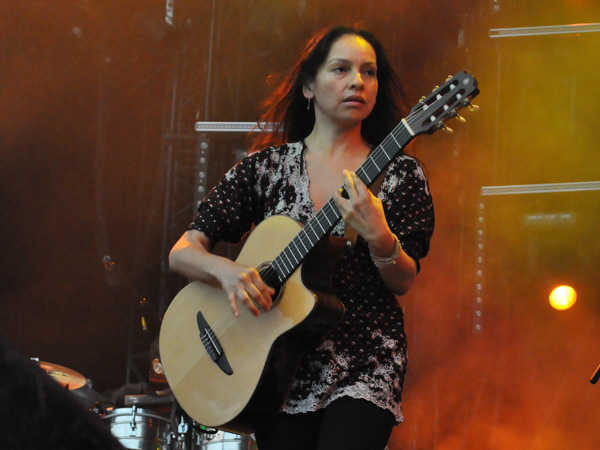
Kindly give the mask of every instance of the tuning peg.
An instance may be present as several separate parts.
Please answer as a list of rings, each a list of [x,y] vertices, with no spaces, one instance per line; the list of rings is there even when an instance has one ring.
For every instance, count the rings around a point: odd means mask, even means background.
[[[437,131],[442,130],[445,132],[449,134],[453,133],[453,131],[451,128],[447,127],[443,121],[439,121],[441,122],[437,122],[434,126],[434,130]]]
[[[454,109],[450,114],[449,113],[450,117],[457,119],[459,122],[464,123],[466,122],[466,119],[458,114]]]
[[[433,92],[437,91],[439,88],[439,87],[437,84],[432,91]]]
[[[446,82],[451,80],[453,77],[452,75],[448,75],[445,81],[446,81]]]
[[[441,128],[442,128],[443,132],[448,133],[446,134],[451,134],[453,133],[453,129],[449,127],[447,127],[444,123]]]
[[[473,105],[468,99],[465,103],[465,104],[471,112],[478,112],[480,108],[479,107],[478,105]]]

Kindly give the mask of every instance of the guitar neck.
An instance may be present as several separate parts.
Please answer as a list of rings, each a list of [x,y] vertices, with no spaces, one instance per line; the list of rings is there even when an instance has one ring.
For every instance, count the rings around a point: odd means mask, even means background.
[[[276,272],[269,275],[263,275],[263,279],[272,286],[276,284],[282,285],[300,265],[311,251],[334,227],[341,218],[340,214],[332,197],[319,211],[270,264],[270,270]],[[387,167],[391,162],[415,136],[406,120],[403,120],[370,154],[356,172],[357,176],[369,187],[377,178]],[[276,276],[276,280],[272,278]]]

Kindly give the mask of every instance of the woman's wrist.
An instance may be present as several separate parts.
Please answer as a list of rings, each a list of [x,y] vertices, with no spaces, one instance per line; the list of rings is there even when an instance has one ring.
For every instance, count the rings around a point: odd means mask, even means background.
[[[369,247],[370,256],[375,266],[379,268],[396,264],[396,262],[402,250],[402,247],[398,238],[395,234],[392,234],[394,241],[394,247],[393,252],[390,256],[384,257],[379,256],[375,253],[371,247]]]

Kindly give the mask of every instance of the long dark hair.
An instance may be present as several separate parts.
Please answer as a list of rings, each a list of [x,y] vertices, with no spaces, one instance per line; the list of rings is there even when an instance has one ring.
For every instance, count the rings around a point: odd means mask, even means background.
[[[301,140],[307,137],[313,129],[315,119],[314,108],[307,109],[307,100],[303,94],[302,88],[309,85],[315,78],[318,71],[336,40],[345,35],[355,35],[361,37],[371,45],[376,54],[378,85],[378,93],[373,112],[362,122],[361,133],[366,142],[373,146],[378,145],[392,130],[406,114],[405,96],[396,73],[390,64],[382,45],[371,33],[355,26],[340,26],[319,31],[307,42],[298,60],[279,85],[260,106],[258,123],[263,132],[252,133],[251,152],[267,147]]]

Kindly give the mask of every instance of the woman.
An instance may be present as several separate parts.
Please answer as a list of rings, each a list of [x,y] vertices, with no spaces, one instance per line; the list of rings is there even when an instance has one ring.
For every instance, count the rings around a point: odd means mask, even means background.
[[[375,197],[354,172],[371,152],[402,118],[396,102],[401,91],[381,45],[369,32],[349,27],[339,27],[322,32],[309,41],[295,67],[266,102],[261,122],[280,124],[279,128],[263,135],[253,147],[260,150],[252,153],[231,169],[200,205],[197,217],[171,251],[170,262],[174,270],[192,279],[217,282],[228,295],[232,313],[237,316],[243,306],[257,316],[271,308],[274,290],[263,281],[256,270],[210,253],[218,239],[236,243],[252,226],[269,216],[283,214],[302,222],[309,220],[332,196],[343,218],[331,233],[339,237],[353,230],[359,236],[352,250],[343,256],[333,275],[334,292],[347,308],[342,324],[303,356],[287,399],[275,419],[255,431],[259,450],[280,449],[383,449],[396,423],[402,422],[401,396],[406,364],[406,340],[403,327],[403,312],[396,298],[410,289],[419,269],[419,260],[427,254],[434,223],[433,208],[423,171],[413,158],[402,155],[391,161]],[[339,188],[342,183],[348,194],[343,196]]]

